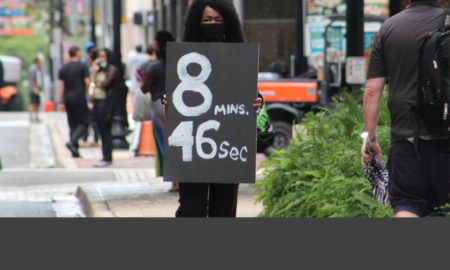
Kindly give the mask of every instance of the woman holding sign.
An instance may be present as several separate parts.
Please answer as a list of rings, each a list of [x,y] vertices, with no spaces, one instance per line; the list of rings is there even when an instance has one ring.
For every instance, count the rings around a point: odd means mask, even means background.
[[[219,0],[195,0],[191,5],[186,18],[185,30],[183,42],[216,42],[243,43],[244,39],[240,21],[234,7],[229,1]],[[179,190],[180,196],[179,201],[180,205],[176,213],[176,217],[236,217],[237,203],[239,184],[208,184],[186,183],[179,183]],[[262,106],[262,98],[257,98],[254,105],[257,114],[259,113]],[[167,106],[167,100],[164,96],[163,103]]]

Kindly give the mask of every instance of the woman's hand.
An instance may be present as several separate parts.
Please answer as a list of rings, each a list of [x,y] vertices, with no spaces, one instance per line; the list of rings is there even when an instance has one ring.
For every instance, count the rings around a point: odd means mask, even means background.
[[[163,94],[162,99],[161,97],[161,102],[163,106],[164,111],[165,110],[167,106],[168,103],[166,94]]]
[[[100,70],[100,66],[99,66],[98,62],[94,62],[92,65],[92,66],[94,73],[96,73]]]
[[[263,105],[263,99],[261,98],[257,98],[254,103],[253,106],[257,115],[259,115],[261,112]]]

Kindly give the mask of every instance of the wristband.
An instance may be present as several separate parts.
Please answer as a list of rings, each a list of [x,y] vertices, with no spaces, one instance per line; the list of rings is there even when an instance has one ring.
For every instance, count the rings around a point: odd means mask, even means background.
[[[370,138],[369,137],[368,142],[376,142],[377,141],[377,137],[372,137],[374,138]]]

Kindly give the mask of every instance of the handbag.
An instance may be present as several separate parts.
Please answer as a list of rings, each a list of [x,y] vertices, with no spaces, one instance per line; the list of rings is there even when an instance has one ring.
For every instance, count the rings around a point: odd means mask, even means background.
[[[275,136],[269,117],[265,103],[264,102],[261,112],[257,117],[257,153],[264,153],[274,142],[274,134]]]
[[[133,94],[133,98],[132,100],[134,108],[133,113],[133,120],[143,122],[152,120],[152,115],[151,104],[152,102],[150,93],[148,93],[144,94],[140,89],[137,89]]]
[[[96,86],[94,82],[92,82],[89,84],[88,91],[88,96],[91,98],[95,97],[94,96],[95,88]]]

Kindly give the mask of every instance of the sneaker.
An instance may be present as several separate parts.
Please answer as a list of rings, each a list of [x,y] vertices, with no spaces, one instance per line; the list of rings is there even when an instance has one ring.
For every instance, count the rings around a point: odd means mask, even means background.
[[[70,142],[66,143],[66,146],[70,151],[72,155],[72,157],[77,158],[81,157],[80,156],[80,155],[77,148]]]
[[[107,167],[112,165],[112,162],[111,161],[107,161],[103,160],[101,161],[100,161],[93,165],[93,167],[98,168],[102,168]]]

